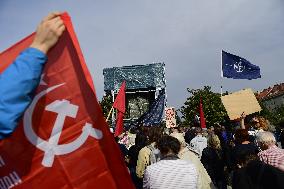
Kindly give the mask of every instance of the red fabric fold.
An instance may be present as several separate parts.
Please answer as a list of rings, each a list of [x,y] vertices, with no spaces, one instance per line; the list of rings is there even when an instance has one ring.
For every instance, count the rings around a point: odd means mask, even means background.
[[[120,135],[123,131],[123,127],[124,125],[123,121],[124,117],[124,113],[123,113],[119,111],[118,112],[116,120],[116,124],[115,135],[114,135],[115,137]]]

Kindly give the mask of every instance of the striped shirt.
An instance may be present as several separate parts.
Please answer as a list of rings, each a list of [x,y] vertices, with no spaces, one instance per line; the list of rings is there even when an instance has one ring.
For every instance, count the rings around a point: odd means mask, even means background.
[[[148,189],[196,189],[197,187],[197,182],[198,178],[197,171],[195,167],[191,162],[183,160],[178,159],[176,160],[162,160],[158,162],[147,167],[144,174],[143,184],[143,188]]]

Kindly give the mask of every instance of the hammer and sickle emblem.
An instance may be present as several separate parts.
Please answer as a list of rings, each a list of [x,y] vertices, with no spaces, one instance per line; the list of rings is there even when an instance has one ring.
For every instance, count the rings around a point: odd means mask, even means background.
[[[61,86],[65,84],[63,83],[58,85],[51,87],[43,91],[36,95],[33,101],[29,107],[26,111],[24,115],[24,132],[28,140],[35,146],[40,150],[44,151],[44,156],[42,161],[42,165],[46,167],[52,167],[54,160],[55,155],[62,155],[70,153],[78,149],[82,145],[83,145],[89,136],[90,136],[96,139],[102,139],[103,135],[102,131],[92,127],[92,124],[86,122],[83,128],[82,127],[82,132],[80,136],[72,142],[67,144],[63,144],[59,145],[58,142],[63,128],[64,122],[66,117],[70,117],[75,118],[77,114],[79,106],[70,103],[70,101],[66,100],[56,100],[50,104],[46,106],[45,110],[53,112],[57,114],[57,117],[50,137],[48,141],[44,140],[38,136],[36,134],[33,129],[32,124],[32,117],[35,106],[41,97]]]

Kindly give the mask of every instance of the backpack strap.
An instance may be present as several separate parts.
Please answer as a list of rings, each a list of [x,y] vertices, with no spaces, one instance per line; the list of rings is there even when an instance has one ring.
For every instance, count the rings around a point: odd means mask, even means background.
[[[151,151],[152,153],[155,149],[151,144],[146,146],[148,147],[146,148],[149,148]]]

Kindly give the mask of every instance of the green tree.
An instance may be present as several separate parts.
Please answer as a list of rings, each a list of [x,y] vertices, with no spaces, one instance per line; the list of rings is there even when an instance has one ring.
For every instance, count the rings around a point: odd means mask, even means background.
[[[259,105],[260,105],[262,110],[258,113],[255,114],[258,115],[259,115],[265,118],[266,120],[267,118],[270,122],[272,120],[274,116],[273,117],[273,112],[269,111],[268,107],[267,109],[263,102],[259,101],[258,100]]]
[[[269,111],[265,106],[264,107],[262,103],[260,103],[262,107],[262,112],[261,110],[260,115],[264,117],[270,121],[273,125],[283,127],[284,125],[284,106],[279,107],[272,111]]]
[[[275,111],[274,113],[273,111],[273,120],[270,121],[275,125],[283,127],[284,125],[283,126],[284,122],[284,106],[280,106],[282,107],[278,107]]]
[[[270,121],[270,123],[271,123],[276,126],[282,126],[283,128],[284,120],[284,107],[283,105],[277,108],[272,111],[271,111],[265,106],[263,102],[259,101],[259,103],[262,109],[258,115],[262,116],[266,119]]]
[[[225,109],[221,101],[220,95],[221,94],[212,92],[210,86],[204,86],[204,88],[202,89],[190,89],[188,88],[187,90],[190,94],[183,106],[181,107],[180,112],[182,113],[182,117],[184,120],[184,124],[194,125],[194,119],[195,115],[199,115],[199,109],[200,99],[202,96],[203,111],[205,115],[206,122],[206,126],[208,127],[218,123],[222,123],[228,120],[228,117]]]

